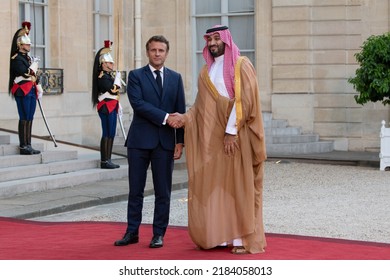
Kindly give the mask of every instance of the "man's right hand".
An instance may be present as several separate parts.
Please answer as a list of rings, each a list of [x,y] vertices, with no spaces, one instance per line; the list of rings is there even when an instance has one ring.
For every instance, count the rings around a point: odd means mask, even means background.
[[[167,121],[167,122],[171,127],[176,128],[180,128],[184,126],[185,124],[184,115],[179,113],[171,113],[173,114],[169,114]]]

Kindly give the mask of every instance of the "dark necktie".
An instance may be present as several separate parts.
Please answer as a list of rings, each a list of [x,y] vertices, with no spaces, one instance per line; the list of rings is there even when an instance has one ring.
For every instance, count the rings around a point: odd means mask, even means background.
[[[156,76],[156,81],[159,88],[159,93],[161,96],[162,90],[162,79],[160,73],[160,71],[158,70],[153,71],[155,72]]]

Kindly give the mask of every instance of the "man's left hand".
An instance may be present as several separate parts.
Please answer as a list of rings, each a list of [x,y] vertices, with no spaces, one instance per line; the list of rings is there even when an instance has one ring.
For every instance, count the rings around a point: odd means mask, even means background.
[[[175,145],[174,158],[174,160],[177,160],[181,158],[182,153],[184,145],[181,143],[179,143]]]
[[[229,156],[234,156],[236,150],[239,150],[238,139],[238,137],[239,136],[226,133],[225,132],[224,141],[224,149],[225,153]]]

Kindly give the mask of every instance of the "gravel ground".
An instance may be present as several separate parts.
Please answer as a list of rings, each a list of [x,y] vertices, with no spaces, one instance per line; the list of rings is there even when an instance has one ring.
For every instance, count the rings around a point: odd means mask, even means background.
[[[325,237],[377,242],[390,243],[390,171],[379,171],[379,168],[301,163],[285,161],[267,161],[265,167],[264,190],[264,220],[266,232]],[[38,218],[33,220],[46,221],[116,221],[125,222],[127,202],[120,202],[65,213]],[[170,225],[187,226],[187,189],[172,192]],[[143,223],[152,223],[154,196],[145,197],[144,206]]]

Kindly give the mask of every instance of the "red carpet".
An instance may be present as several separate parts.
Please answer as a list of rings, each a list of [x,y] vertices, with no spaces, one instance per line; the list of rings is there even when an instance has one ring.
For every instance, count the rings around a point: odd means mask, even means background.
[[[228,249],[197,250],[189,237],[185,227],[169,227],[166,234],[163,248],[155,249],[147,248],[152,235],[151,225],[142,225],[140,231],[140,243],[122,247],[113,247],[113,241],[123,236],[125,228],[125,223],[109,222],[37,222],[5,218],[0,218],[0,260],[7,260],[129,260],[133,259],[138,260],[246,260],[390,260],[390,244],[342,240],[338,239],[322,238],[277,234],[267,234],[268,246],[265,253],[252,255],[232,255]]]

